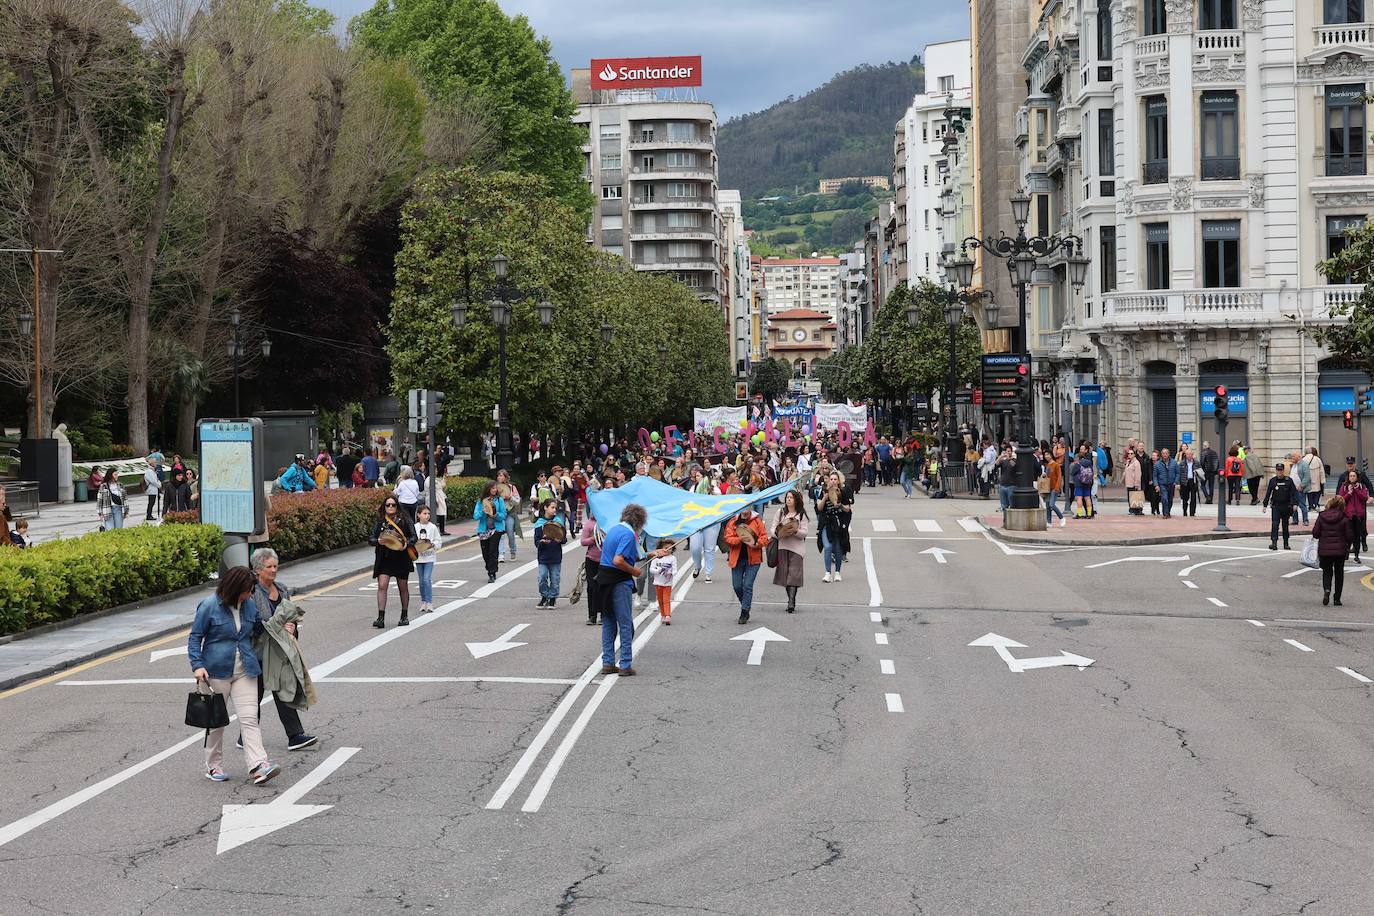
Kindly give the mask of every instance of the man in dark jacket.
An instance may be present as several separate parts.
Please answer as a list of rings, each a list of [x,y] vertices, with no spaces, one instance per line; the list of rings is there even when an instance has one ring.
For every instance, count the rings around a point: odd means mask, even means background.
[[[1154,484],[1158,488],[1162,504],[1162,514],[1165,519],[1170,519],[1175,487],[1179,479],[1179,466],[1177,461],[1171,458],[1169,450],[1165,448],[1160,450],[1160,459],[1154,462],[1152,474]]]
[[[1204,441],[1200,457],[1202,470],[1204,475],[1202,483],[1203,492],[1207,504],[1212,504],[1213,500],[1215,481],[1220,469],[1220,458],[1217,452],[1211,447],[1210,443]]]
[[[1281,462],[1275,465],[1275,474],[1269,481],[1263,500],[1264,508],[1271,510],[1271,550],[1276,550],[1280,526],[1282,527],[1284,550],[1291,549],[1289,541],[1289,525],[1294,503],[1298,497],[1297,490],[1292,478],[1285,473],[1285,465]]]
[[[360,461],[349,448],[344,448],[335,460],[336,475],[341,487],[350,489],[353,485],[352,480],[353,470]]]

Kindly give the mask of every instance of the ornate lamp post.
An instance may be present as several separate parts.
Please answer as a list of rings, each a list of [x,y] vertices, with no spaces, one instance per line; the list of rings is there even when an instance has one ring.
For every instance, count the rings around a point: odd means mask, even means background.
[[[498,359],[499,391],[495,461],[498,469],[510,469],[515,465],[508,409],[506,352],[507,332],[512,319],[514,303],[534,296],[506,281],[510,261],[500,251],[489,261],[495,280],[490,292],[491,297],[488,302],[492,323],[498,330]],[[555,305],[542,297],[536,307],[541,325],[547,327],[551,324]],[[462,328],[465,324],[468,304],[456,299],[450,306],[455,327]],[[607,334],[603,326],[603,340]]]
[[[233,361],[234,395],[234,412],[236,417],[242,416],[240,401],[240,362],[245,353],[242,337],[244,328],[241,311],[236,305],[229,313],[228,320],[231,327],[231,337],[226,343],[226,353]],[[262,355],[265,359],[270,356],[272,345],[271,340],[264,336],[260,344]]]
[[[968,237],[960,244],[960,255],[950,263],[960,285],[971,284],[974,265],[969,252],[979,250],[1006,261],[1011,280],[1018,290],[1018,329],[1013,351],[1029,358],[1029,343],[1027,335],[1027,289],[1040,260],[1062,251],[1067,255],[1068,276],[1074,290],[1081,290],[1085,280],[1088,264],[1082,239],[1076,235],[1027,236],[1025,230],[1029,217],[1031,197],[1022,190],[1010,198],[1017,234],[1012,238],[1003,233],[995,238]],[[1017,456],[1015,482],[1011,505],[1013,509],[1039,510],[1039,498],[1033,485],[1037,474],[1032,444],[1033,432],[1029,388],[1026,399],[1017,406]],[[989,309],[989,322],[991,327],[996,311]]]

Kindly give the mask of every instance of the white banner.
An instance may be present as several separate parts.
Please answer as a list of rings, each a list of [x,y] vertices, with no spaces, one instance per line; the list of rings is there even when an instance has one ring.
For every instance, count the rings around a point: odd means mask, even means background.
[[[819,404],[815,405],[815,420],[817,428],[829,431],[837,430],[839,421],[847,422],[852,432],[857,432],[867,431],[869,422],[867,406],[852,407],[844,404]]]
[[[697,430],[704,430],[709,432],[717,426],[722,427],[727,433],[739,431],[741,423],[747,420],[747,409],[744,405],[735,407],[694,408],[694,425]]]

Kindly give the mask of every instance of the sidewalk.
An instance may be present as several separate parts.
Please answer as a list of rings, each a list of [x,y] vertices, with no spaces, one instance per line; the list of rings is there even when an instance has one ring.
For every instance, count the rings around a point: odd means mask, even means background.
[[[1001,513],[981,515],[979,519],[995,538],[1009,543],[1066,546],[1139,546],[1261,536],[1267,537],[1270,530],[1270,518],[1248,514],[1235,516],[1228,506],[1227,525],[1229,532],[1217,533],[1213,531],[1217,524],[1215,506],[1209,507],[1212,511],[1204,515],[1200,505],[1197,517],[1187,517],[1177,514],[1168,519],[1157,516],[1128,516],[1118,506],[1091,519],[1070,519],[1065,527],[1060,527],[1057,517],[1045,532],[1004,531]],[[1308,529],[1300,524],[1290,527],[1290,542],[1298,549],[1299,539],[1306,536]]]
[[[27,636],[21,634],[0,638],[0,691],[169,634],[190,625],[197,603],[212,590],[214,582],[206,582],[203,586],[121,609],[76,618],[55,628]],[[370,572],[374,558],[374,548],[367,544],[282,565],[280,576],[295,592],[306,592],[330,586],[353,575]],[[469,520],[448,526],[447,544],[454,544],[475,533],[475,522]]]

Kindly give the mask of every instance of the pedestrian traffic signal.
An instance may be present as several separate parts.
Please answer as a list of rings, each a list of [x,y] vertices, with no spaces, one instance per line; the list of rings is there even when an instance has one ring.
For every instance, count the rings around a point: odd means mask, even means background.
[[[428,428],[434,428],[438,426],[442,418],[442,406],[444,399],[444,392],[431,389],[426,392],[424,416]]]
[[[1029,367],[1025,362],[1021,362],[1016,366],[1017,372],[1015,387],[1017,399],[1022,403],[1030,403],[1030,382]]]
[[[1214,390],[1214,417],[1219,422],[1225,422],[1229,416],[1229,408],[1227,390],[1226,385],[1217,385]]]
[[[1354,411],[1348,409],[1343,412],[1343,424],[1345,429],[1353,430],[1355,427],[1355,416]]]
[[[1355,389],[1356,399],[1355,413],[1362,415],[1370,411],[1371,403],[1371,386],[1360,386]]]

